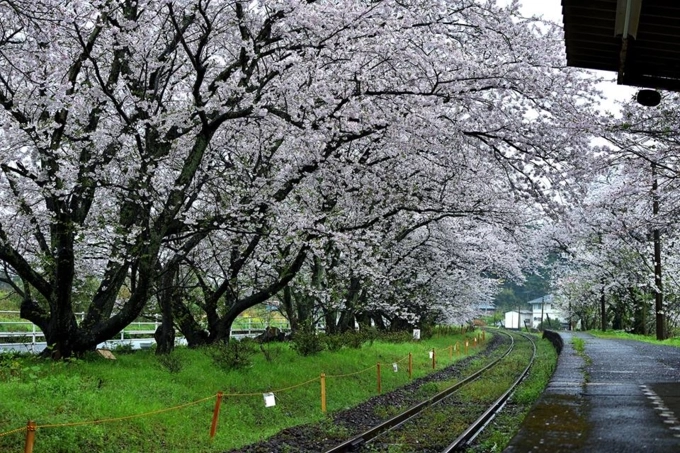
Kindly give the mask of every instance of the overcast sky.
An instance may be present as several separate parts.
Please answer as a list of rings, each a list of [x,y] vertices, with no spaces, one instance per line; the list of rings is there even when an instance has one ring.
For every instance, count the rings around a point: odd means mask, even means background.
[[[543,16],[544,19],[563,25],[561,0],[520,0],[522,7],[521,12],[526,16]],[[610,80],[608,83],[603,83],[600,87],[607,97],[623,101],[629,99],[638,90],[633,87],[616,85],[616,74],[612,72],[594,71],[593,72]],[[605,106],[604,108],[608,110],[614,108],[612,103],[612,107]]]

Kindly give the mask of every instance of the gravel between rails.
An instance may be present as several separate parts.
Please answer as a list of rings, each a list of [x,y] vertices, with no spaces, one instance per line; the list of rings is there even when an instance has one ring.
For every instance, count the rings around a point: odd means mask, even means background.
[[[385,412],[384,407],[395,406],[407,408],[419,403],[418,390],[422,385],[432,382],[444,381],[462,377],[471,361],[481,357],[487,357],[499,348],[508,344],[510,340],[505,335],[494,335],[484,350],[477,354],[458,361],[443,369],[418,379],[394,391],[373,397],[366,401],[352,408],[328,415],[328,420],[317,423],[302,425],[285,429],[273,436],[260,442],[229,451],[229,453],[296,453],[323,452],[351,437],[365,431],[390,417],[377,415]]]

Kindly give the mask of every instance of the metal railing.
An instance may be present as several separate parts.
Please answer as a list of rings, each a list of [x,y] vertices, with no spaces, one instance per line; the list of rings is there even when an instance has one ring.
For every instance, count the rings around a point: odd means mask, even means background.
[[[46,347],[44,336],[43,332],[34,324],[19,317],[19,311],[0,311],[0,318],[11,318],[16,317],[17,321],[0,320],[0,350],[19,349],[31,352],[38,352]],[[155,343],[154,334],[161,322],[157,319],[153,321],[141,321],[131,323],[114,338],[108,340],[105,344],[122,344],[135,342],[140,348],[149,347],[148,342]],[[284,331],[289,331],[290,327],[287,321],[254,321],[250,318],[239,318],[231,328],[231,337],[239,339],[245,337],[252,337],[260,334],[270,327],[278,328]],[[85,313],[75,313],[82,320]]]

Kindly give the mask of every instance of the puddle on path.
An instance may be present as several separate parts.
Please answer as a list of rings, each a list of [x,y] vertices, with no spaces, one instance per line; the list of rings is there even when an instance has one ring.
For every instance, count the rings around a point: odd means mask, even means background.
[[[523,422],[519,435],[514,438],[505,452],[570,452],[581,449],[585,444],[590,429],[587,423],[587,412],[588,402],[580,395],[546,395],[530,412]]]

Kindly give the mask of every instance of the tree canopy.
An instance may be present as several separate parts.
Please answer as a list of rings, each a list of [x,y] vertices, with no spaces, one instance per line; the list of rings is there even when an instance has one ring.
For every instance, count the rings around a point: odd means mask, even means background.
[[[591,138],[598,123],[592,77],[564,65],[561,31],[556,26],[519,16],[517,2],[502,7],[491,1],[272,1],[146,0],[57,2],[55,0],[0,2],[0,261],[22,299],[21,316],[40,326],[55,357],[78,354],[113,336],[146,310],[162,313],[164,328],[158,338],[169,344],[176,326],[193,345],[228,340],[230,324],[241,311],[276,296],[292,320],[321,315],[328,329],[346,329],[357,321],[383,325],[414,325],[430,311],[454,321],[480,300],[491,298],[501,278],[518,278],[545,254],[534,241],[537,221],[559,215],[584,192],[580,179],[593,160]],[[82,321],[75,316],[76,309],[86,311]]]

